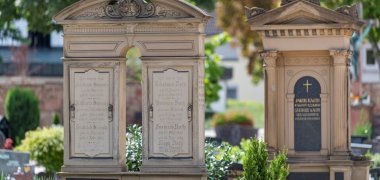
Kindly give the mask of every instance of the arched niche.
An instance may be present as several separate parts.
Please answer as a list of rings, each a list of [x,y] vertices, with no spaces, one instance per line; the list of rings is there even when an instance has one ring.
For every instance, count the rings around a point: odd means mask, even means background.
[[[329,109],[329,97],[327,84],[324,78],[318,73],[311,70],[305,70],[297,73],[292,77],[287,86],[287,90],[286,101],[287,105],[285,110],[286,122],[285,134],[287,135],[286,139],[286,143],[289,150],[289,155],[328,156],[330,127],[328,119]],[[313,110],[321,111],[314,117],[319,116],[320,120],[320,124],[314,120],[309,122],[314,123],[312,124],[301,125],[307,120],[301,116],[309,116],[308,112],[304,115],[301,114],[297,117],[295,109],[304,109],[300,106],[304,105],[309,106],[306,102],[301,102],[302,98],[309,99],[314,98],[315,102],[311,104],[314,106],[321,105]],[[319,86],[312,90],[316,90],[318,94],[308,95],[297,93],[299,90],[299,85],[304,86],[305,90],[313,85]],[[309,131],[315,131],[314,127],[321,131],[313,134],[321,136],[310,139],[309,134],[303,134],[302,129],[295,129],[298,128],[309,128]],[[320,146],[306,142],[303,140],[310,140],[320,144]],[[304,136],[299,136],[295,138],[296,132]],[[297,98],[300,102],[295,102]],[[298,120],[305,120],[303,121],[295,121]],[[301,96],[305,95],[305,97]]]
[[[125,93],[129,89],[125,86],[126,54],[131,47],[135,47],[141,50],[142,69],[143,151],[144,162],[140,171],[150,173],[174,173],[183,172],[204,175],[204,134],[203,130],[204,118],[204,50],[205,24],[210,17],[202,10],[182,0],[153,0],[148,2],[143,0],[82,0],[61,11],[54,19],[58,24],[63,25],[64,41],[64,91],[65,135],[64,172],[82,172],[86,173],[117,172],[125,171],[125,111],[127,107]],[[185,97],[181,103],[170,102],[162,97],[171,96],[177,99]],[[180,121],[186,121],[186,123],[177,123],[164,117],[175,117]],[[169,85],[166,87],[153,82],[161,82]],[[169,131],[177,136],[164,134]]]

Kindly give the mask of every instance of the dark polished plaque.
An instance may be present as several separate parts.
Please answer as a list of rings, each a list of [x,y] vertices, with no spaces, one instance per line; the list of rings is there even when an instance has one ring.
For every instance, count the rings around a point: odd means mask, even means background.
[[[315,78],[308,76],[300,78],[295,85],[294,92],[295,96],[294,103],[294,110],[295,150],[298,151],[321,151],[321,100],[320,96],[321,92],[321,88],[319,82]]]

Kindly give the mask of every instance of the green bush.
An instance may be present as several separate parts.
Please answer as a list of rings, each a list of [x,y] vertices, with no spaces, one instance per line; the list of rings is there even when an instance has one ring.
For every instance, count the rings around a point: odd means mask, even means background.
[[[249,114],[253,115],[255,119],[255,127],[258,128],[264,128],[265,110],[264,104],[262,103],[251,101],[242,101],[232,100],[228,100],[227,103],[227,111],[247,112],[249,112]]]
[[[22,151],[30,153],[31,159],[36,160],[38,164],[44,166],[48,173],[53,172],[58,172],[63,164],[64,140],[64,134],[63,127],[59,126],[53,126],[49,128],[38,129],[33,131],[26,132],[26,138],[22,141],[21,145],[16,148],[16,150]]]
[[[369,153],[365,155],[367,156],[366,157],[370,158],[373,162],[371,166],[371,168],[379,168],[380,166],[380,153],[373,154]]]
[[[282,152],[275,156],[273,160],[268,164],[268,154],[266,150],[266,144],[263,142],[256,139],[251,140],[248,148],[243,159],[243,166],[244,170],[242,179],[247,180],[285,180],[289,173],[289,168],[286,162],[287,158],[285,152]]]
[[[217,180],[221,179],[227,175],[228,169],[231,165],[232,163],[236,161],[236,156],[233,155],[231,150],[232,150],[231,146],[227,143],[223,143],[219,146],[218,146],[213,143],[207,142],[205,145],[205,158],[206,156],[205,163],[207,168],[208,174],[208,179],[213,180]]]
[[[214,114],[212,118],[212,124],[214,127],[229,124],[236,124],[248,126],[253,127],[254,125],[254,117],[250,113],[241,111],[228,111],[224,113],[222,113]]]
[[[360,123],[355,126],[353,133],[353,135],[359,136],[363,136],[369,138],[367,139],[371,139],[372,133],[372,124],[368,122],[369,123]]]
[[[17,88],[9,89],[5,99],[5,115],[10,123],[10,131],[11,137],[15,140],[15,144],[18,145],[25,136],[25,133],[30,130],[35,130],[39,125],[40,116],[39,103],[38,99],[33,91],[29,89]]]
[[[205,146],[206,167],[208,171],[208,179],[214,180],[218,180],[227,175],[227,170],[230,165],[238,159],[237,157],[229,144],[225,143],[217,147],[215,144],[207,142]],[[138,171],[142,163],[142,143],[141,126],[137,125],[129,125],[128,128],[126,148],[126,163],[129,171]]]
[[[60,125],[60,121],[59,117],[57,113],[53,113],[52,116],[52,125]]]
[[[126,160],[127,158],[126,164],[129,171],[139,171],[139,169],[142,164],[142,137],[141,126],[137,125],[132,125],[128,126],[128,131],[126,141]]]

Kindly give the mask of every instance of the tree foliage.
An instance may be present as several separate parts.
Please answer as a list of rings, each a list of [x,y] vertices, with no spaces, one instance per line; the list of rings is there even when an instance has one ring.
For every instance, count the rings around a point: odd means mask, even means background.
[[[258,52],[263,49],[261,39],[258,33],[251,30],[247,22],[246,23],[247,19],[245,15],[245,7],[260,7],[268,10],[280,6],[280,0],[243,0],[239,1],[233,0],[219,0],[216,7],[217,23],[218,26],[223,29],[230,34],[230,35],[238,40],[238,42],[242,49],[242,55],[248,58],[249,62],[247,68],[248,73],[252,75],[252,79],[254,83],[258,83],[261,79],[263,75],[263,62],[260,58]]]
[[[375,20],[379,21],[380,19],[380,1],[378,0],[322,0],[321,2],[323,6],[333,9],[334,9],[340,6],[346,5],[350,5],[356,3],[362,3],[363,9],[363,19],[368,20]],[[371,45],[373,49],[373,56],[379,64],[380,66],[380,48],[378,44],[380,40],[380,27],[373,26],[367,38],[368,41]]]
[[[11,136],[15,141],[16,145],[20,143],[23,138],[24,140],[25,134],[27,131],[36,129],[39,126],[40,116],[39,102],[37,97],[33,91],[29,89],[15,88],[8,90],[5,100],[5,115],[10,123],[10,132]]]
[[[230,37],[227,33],[223,33],[210,38],[205,44],[205,53],[206,57],[205,66],[205,77],[204,81],[205,85],[205,100],[207,107],[211,107],[210,106],[211,103],[219,100],[219,96],[218,93],[221,88],[219,84],[219,79],[220,81],[222,74],[223,76],[223,70],[220,66],[221,57],[215,52],[216,48],[225,44],[232,39]]]
[[[18,38],[19,33],[13,27],[14,20],[21,19],[25,19],[28,23],[28,30],[34,32],[39,32],[45,34],[47,34],[54,30],[61,30],[61,26],[54,24],[52,20],[52,17],[65,7],[79,0],[17,0],[0,0],[0,9],[3,11],[0,16],[0,26],[6,34],[2,37],[14,37]]]

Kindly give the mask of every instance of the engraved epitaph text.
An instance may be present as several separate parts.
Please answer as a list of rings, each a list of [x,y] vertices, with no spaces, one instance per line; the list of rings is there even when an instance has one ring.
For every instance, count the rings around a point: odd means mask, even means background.
[[[110,157],[111,150],[110,139],[111,132],[110,123],[112,120],[112,114],[110,117],[109,110],[112,110],[112,106],[110,100],[110,77],[111,75],[109,71],[104,72],[91,69],[87,71],[81,72],[77,71],[73,73],[75,75],[71,78],[74,91],[74,95],[72,103],[76,107],[71,109],[71,113],[75,113],[71,117],[71,126],[74,130],[73,132],[74,150],[74,155],[78,157]]]
[[[168,69],[164,71],[153,71],[152,76],[152,100],[149,114],[151,122],[150,123],[153,135],[153,140],[151,150],[151,155],[155,157],[191,157],[191,129],[192,111],[191,94],[192,88],[191,75],[191,71],[179,71],[172,69]]]
[[[294,114],[295,136],[295,151],[321,151],[321,100],[320,96],[321,92],[321,88],[319,82],[315,78],[307,76],[300,79],[296,83],[294,91],[295,95],[294,104]]]

